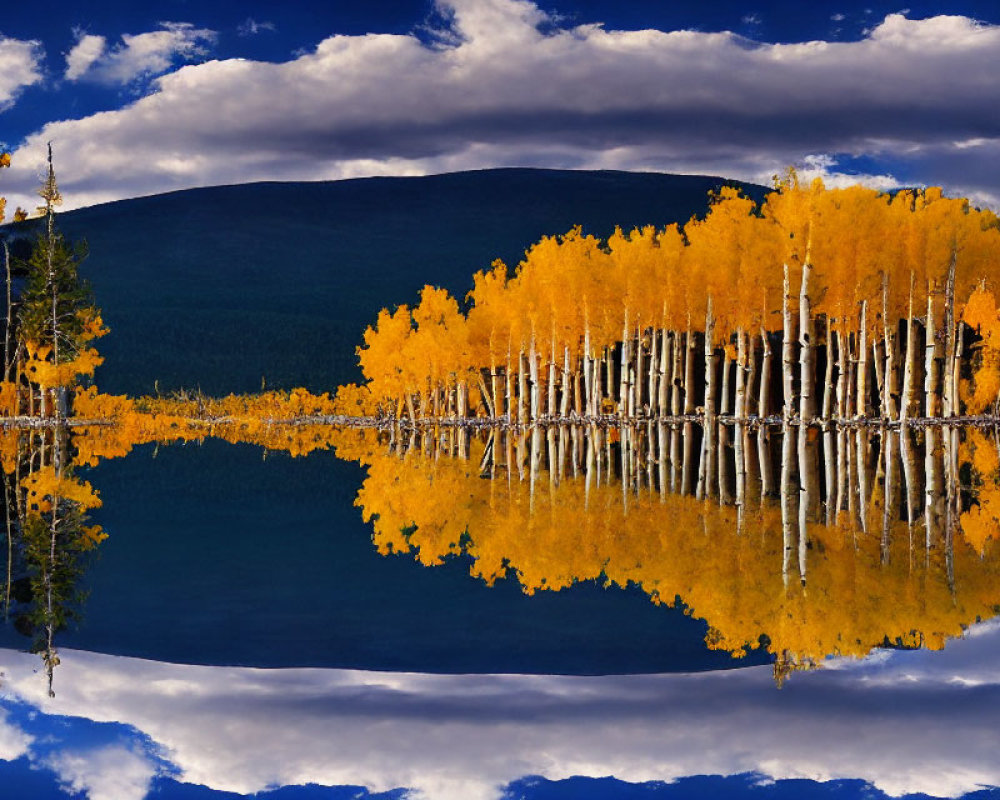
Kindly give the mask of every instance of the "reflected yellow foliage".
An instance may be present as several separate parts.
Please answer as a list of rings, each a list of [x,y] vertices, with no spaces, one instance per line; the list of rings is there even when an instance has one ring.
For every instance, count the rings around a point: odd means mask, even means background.
[[[975,503],[961,515],[960,522],[964,536],[977,551],[985,556],[988,546],[1000,546],[1000,480],[1000,459],[996,441],[983,431],[970,431],[962,446],[964,458],[971,465],[973,481],[976,485]]]
[[[369,431],[366,450],[356,447],[356,455],[370,470],[355,502],[374,527],[373,540],[380,553],[411,552],[422,564],[435,565],[460,552],[473,557],[472,574],[491,584],[512,572],[526,593],[559,590],[588,579],[618,586],[638,585],[656,604],[682,604],[687,613],[708,622],[707,645],[739,656],[761,645],[780,658],[802,663],[832,655],[863,656],[881,644],[938,648],[974,621],[993,616],[1000,605],[1000,547],[994,542],[953,543],[954,583],[949,580],[943,551],[912,552],[913,535],[904,522],[893,522],[887,554],[878,535],[864,533],[852,524],[808,526],[808,582],[788,581],[783,572],[783,541],[780,508],[767,504],[739,518],[738,508],[648,490],[623,493],[621,485],[588,485],[584,477],[558,482],[544,475],[535,482],[513,478],[482,479],[479,466],[484,444],[473,441],[469,460],[426,456],[417,451],[389,452]]]

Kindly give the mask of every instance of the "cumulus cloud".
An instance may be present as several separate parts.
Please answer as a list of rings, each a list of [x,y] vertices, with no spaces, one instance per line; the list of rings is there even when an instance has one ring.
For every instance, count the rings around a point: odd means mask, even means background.
[[[66,68],[64,76],[67,80],[74,81],[84,75],[105,52],[106,48],[106,40],[104,36],[88,34],[81,31],[76,33],[77,42],[66,56]]]
[[[42,82],[42,77],[41,64],[44,54],[41,44],[33,40],[20,40],[0,35],[0,111],[11,108],[23,88]]]
[[[42,763],[54,772],[63,788],[75,794],[83,793],[90,800],[144,800],[158,768],[139,749],[123,745],[114,745],[106,747],[76,750],[62,750],[53,754]]]
[[[189,60],[207,54],[206,46],[215,42],[217,34],[212,30],[195,28],[191,23],[164,22],[159,30],[135,35],[123,34],[121,43],[108,50],[105,37],[91,34],[79,35],[77,43],[67,55],[66,80],[83,79],[106,84],[126,84],[140,78],[156,75],[171,69],[178,59]]]
[[[731,33],[608,30],[596,23],[566,27],[528,0],[438,0],[444,22],[435,35],[334,35],[313,50],[283,64],[230,59],[186,66],[156,79],[151,93],[127,107],[77,120],[53,122],[24,142],[7,183],[15,204],[32,193],[47,141],[53,140],[69,207],[193,186],[264,180],[330,179],[387,174],[419,174],[496,166],[544,166],[708,173],[764,182],[787,165],[837,155],[891,159],[894,171],[873,176],[884,183],[940,182],[946,187],[996,197],[999,184],[958,154],[956,142],[983,141],[987,150],[1000,142],[996,108],[1000,100],[1000,28],[955,15],[916,20],[890,14],[858,42],[755,43]],[[87,74],[133,74],[105,54]],[[825,173],[840,180],[836,161],[829,161]]]
[[[13,723],[9,721],[7,713],[4,709],[0,708],[0,760],[7,761],[16,760],[27,753],[34,739]]]
[[[797,674],[778,692],[768,666],[694,674],[581,677],[517,675],[432,675],[325,669],[260,669],[177,665],[63,650],[56,698],[49,698],[34,654],[0,651],[13,695],[54,718],[72,716],[128,726],[149,739],[177,770],[178,779],[244,795],[281,785],[361,785],[378,792],[404,786],[439,800],[497,800],[505,784],[529,774],[550,778],[612,775],[628,782],[667,781],[690,775],[755,773],[765,779],[862,779],[894,797],[917,792],[951,798],[1000,781],[995,720],[1000,704],[1000,623],[976,625],[967,639],[951,642],[945,652],[884,652],[866,661],[832,662],[836,668]],[[83,757],[76,749],[49,757],[67,786],[118,798],[136,797],[154,769],[139,749],[117,745]],[[121,784],[98,784],[102,773]]]

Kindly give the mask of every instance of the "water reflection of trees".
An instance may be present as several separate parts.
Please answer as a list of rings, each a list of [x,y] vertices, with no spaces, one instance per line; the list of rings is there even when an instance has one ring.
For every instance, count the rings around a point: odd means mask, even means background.
[[[707,645],[739,656],[761,645],[776,657],[776,676],[797,665],[811,665],[830,655],[862,656],[878,645],[940,647],[974,621],[993,616],[1000,605],[996,540],[1000,532],[995,433],[942,427],[902,430],[833,427],[810,439],[816,469],[811,479],[793,472],[768,484],[785,442],[799,438],[767,431],[770,444],[739,465],[733,460],[739,435],[752,450],[761,439],[726,428],[717,441],[726,443],[716,480],[716,500],[699,499],[684,468],[685,426],[646,426],[607,429],[564,426],[472,435],[460,429],[430,428],[392,436],[354,433],[341,449],[368,464],[369,474],[356,500],[374,527],[373,541],[381,553],[412,552],[420,562],[432,566],[459,552],[472,556],[472,574],[490,583],[513,572],[526,592],[558,590],[583,580],[641,587],[656,604],[677,605],[708,623]],[[736,502],[736,483],[744,470],[742,501]]]
[[[74,476],[68,432],[65,426],[5,431],[0,439],[3,471],[4,503],[5,561],[2,602],[5,619],[12,620],[16,630],[32,638],[32,649],[41,654],[48,676],[50,694],[54,667],[59,663],[54,636],[78,616],[83,598],[81,581],[90,552],[107,536],[99,526],[89,524],[87,511],[101,504],[91,485]]]

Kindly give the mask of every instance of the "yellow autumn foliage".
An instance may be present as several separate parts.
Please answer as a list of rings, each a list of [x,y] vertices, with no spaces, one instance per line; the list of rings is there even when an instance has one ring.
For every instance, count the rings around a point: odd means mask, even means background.
[[[885,564],[878,535],[864,534],[852,525],[809,525],[808,585],[783,579],[781,567],[783,545],[780,509],[768,506],[747,513],[740,527],[736,509],[680,496],[643,492],[623,498],[621,485],[588,486],[583,478],[558,482],[543,474],[533,487],[529,480],[481,479],[478,465],[484,446],[474,441],[469,460],[425,457],[418,451],[391,453],[368,431],[366,448],[355,445],[355,456],[370,468],[356,501],[374,527],[373,540],[380,553],[411,552],[420,563],[431,566],[461,552],[473,557],[471,573],[490,584],[512,571],[526,593],[557,591],[580,581],[595,580],[619,586],[639,585],[655,603],[682,604],[689,613],[709,623],[708,646],[740,655],[764,642],[769,652],[817,661],[829,655],[862,656],[886,642],[939,648],[977,619],[991,617],[1000,603],[1000,546],[971,547],[958,540],[954,549],[955,588],[949,589],[943,557],[909,559],[906,524],[893,522],[891,556]]]
[[[53,499],[67,500],[77,504],[82,510],[100,507],[101,501],[97,493],[89,483],[71,476],[58,474],[54,465],[46,465],[23,479],[21,486],[25,491],[28,508],[40,512],[51,511]]]

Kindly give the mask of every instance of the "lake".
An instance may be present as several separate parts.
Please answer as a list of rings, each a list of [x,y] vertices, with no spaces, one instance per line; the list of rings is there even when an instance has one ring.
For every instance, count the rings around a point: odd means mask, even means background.
[[[139,445],[127,455],[76,469],[104,501],[89,513],[110,538],[78,555],[75,591],[65,596],[80,618],[54,634],[50,697],[45,659],[29,650],[31,596],[15,600],[0,645],[0,776],[11,797],[393,797],[492,798],[748,796],[752,797],[998,796],[997,726],[1000,581],[994,540],[981,539],[997,496],[995,430],[941,428],[936,441],[952,435],[956,472],[941,449],[926,453],[927,430],[907,431],[908,451],[892,429],[835,432],[857,470],[831,477],[838,493],[803,518],[776,485],[769,494],[753,476],[741,505],[725,496],[732,472],[700,498],[666,445],[684,426],[554,426],[316,431],[322,445],[303,458],[217,437]],[[22,448],[82,453],[88,433],[76,431],[76,442],[49,433],[15,434]],[[775,430],[766,452],[777,467],[781,433]]]

